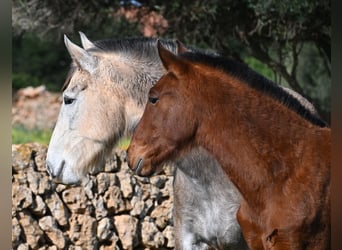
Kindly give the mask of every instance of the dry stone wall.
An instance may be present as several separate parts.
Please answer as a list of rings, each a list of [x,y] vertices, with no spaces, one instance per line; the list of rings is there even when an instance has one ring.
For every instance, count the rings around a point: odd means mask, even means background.
[[[124,151],[114,150],[112,155],[107,161],[103,171],[96,174],[90,175],[90,181],[84,186],[68,186],[54,183],[49,177],[45,169],[46,146],[33,143],[33,144],[12,145],[12,249],[24,250],[29,249],[49,250],[66,249],[74,250],[93,249],[107,250],[112,249],[173,249],[174,245],[172,215],[173,199],[172,193],[173,171],[171,167],[167,167],[163,173],[149,178],[143,178],[133,175],[127,165]]]

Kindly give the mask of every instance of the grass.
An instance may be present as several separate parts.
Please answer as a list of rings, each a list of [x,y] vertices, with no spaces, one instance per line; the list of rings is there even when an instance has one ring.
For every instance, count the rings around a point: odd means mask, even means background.
[[[121,149],[122,150],[127,150],[128,147],[130,143],[131,139],[130,137],[126,137],[122,138],[117,144],[117,147]]]
[[[26,143],[39,142],[37,143],[48,145],[49,142],[52,134],[52,130],[42,130],[38,129],[30,130],[26,128],[19,126],[14,126],[16,127],[12,127],[12,144],[22,144]],[[127,149],[130,143],[130,137],[124,137],[117,143],[117,147],[123,150]]]
[[[19,126],[14,126],[16,127],[12,127],[12,144],[19,144],[37,142],[41,144],[48,144],[50,140],[52,132],[51,130],[44,130],[38,129],[30,130],[26,128]]]

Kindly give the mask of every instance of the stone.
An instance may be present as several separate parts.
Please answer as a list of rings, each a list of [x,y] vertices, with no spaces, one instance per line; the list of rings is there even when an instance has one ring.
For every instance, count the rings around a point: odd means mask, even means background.
[[[152,220],[148,220],[148,218],[144,218],[146,219],[142,222],[142,242],[143,242],[145,246],[150,247],[157,249],[159,249],[163,246],[165,239],[163,235],[158,229],[155,225]]]
[[[22,230],[20,226],[19,222],[15,216],[13,219],[12,217],[12,247],[15,248],[19,245],[20,241],[20,237],[22,233]]]
[[[100,250],[121,250],[120,246],[118,244],[119,239],[117,235],[113,234],[112,236],[106,244],[102,244],[100,247]]]
[[[108,218],[103,218],[98,222],[97,233],[97,237],[98,237],[100,241],[108,240],[112,237],[114,229],[114,226],[112,220]]]
[[[19,216],[20,217],[19,222],[23,230],[25,239],[26,239],[26,242],[30,248],[34,249],[38,248],[39,244],[39,242],[43,241],[43,232],[40,228],[37,222],[30,216],[26,213],[21,212],[20,211]]]
[[[40,217],[41,217],[46,214],[46,209],[47,209],[45,204],[41,196],[37,195],[38,196],[35,196],[33,204],[31,210],[33,213],[34,214]]]
[[[72,188],[64,190],[62,193],[62,198],[64,202],[68,208],[70,210],[74,213],[83,213],[86,211],[87,205],[87,198],[85,194],[85,190],[84,187],[72,187]]]
[[[163,188],[165,184],[168,179],[168,177],[167,176],[159,175],[155,175],[150,178],[150,183],[155,186],[159,188],[159,189]]]
[[[93,200],[95,198],[94,193],[95,192],[97,191],[94,191],[95,187],[95,182],[96,180],[94,176],[87,176],[89,177],[88,182],[86,182],[83,186],[85,194],[88,200]]]
[[[80,246],[75,246],[71,245],[68,250],[83,250],[85,249]]]
[[[69,231],[70,239],[74,245],[81,246],[83,250],[84,249],[97,249],[98,245],[97,232],[97,220],[92,217],[88,215],[76,214],[72,214],[69,220],[70,228],[70,233]]]
[[[58,229],[56,222],[54,218],[50,216],[45,216],[39,220],[39,225],[40,227],[48,237],[54,245],[58,247],[58,249],[64,249],[66,245],[66,240],[64,236],[62,231]]]
[[[12,167],[15,172],[17,172],[21,171],[30,166],[32,157],[32,144],[19,144],[17,145],[12,145]]]
[[[133,193],[132,181],[131,176],[124,172],[118,172],[117,175],[120,181],[120,188],[122,192],[124,198],[130,199],[132,197]]]
[[[119,187],[116,186],[112,186],[108,188],[103,197],[107,208],[110,213],[117,213],[125,211],[125,204],[121,195],[121,191]]]
[[[151,218],[154,218],[155,220],[156,225],[161,229],[164,229],[170,222],[172,218],[172,211],[173,205],[170,200],[165,200],[151,212]]]
[[[107,191],[110,186],[119,186],[119,181],[117,176],[115,175],[117,174],[109,173],[100,173],[96,176],[97,188],[97,193],[99,194],[103,194]]]
[[[145,184],[143,184],[140,186],[136,185],[135,187],[136,191],[137,194],[141,193],[142,198],[144,201],[149,199],[151,198],[152,200],[151,195],[151,189],[152,185],[149,183]]]
[[[20,185],[21,186],[16,185],[12,185],[12,204],[17,207],[23,209],[27,208],[31,206],[33,202],[33,198],[31,190],[26,186]]]
[[[39,145],[39,147],[36,147],[35,151],[34,160],[37,170],[41,172],[45,175],[47,176],[48,175],[46,171],[46,157],[47,149],[48,149],[47,145]]]
[[[161,196],[164,198],[166,198],[173,202],[173,177],[169,177],[166,181],[163,188],[161,190]]]
[[[23,244],[20,244],[17,248],[17,250],[29,250],[29,247],[27,243]]]
[[[34,194],[38,194],[39,178],[39,173],[31,170],[29,171],[27,171],[26,175],[28,183],[30,189]]]
[[[57,246],[50,246],[46,248],[48,249],[46,250],[58,250]]]
[[[68,219],[70,215],[70,214],[64,204],[64,203],[57,194],[58,193],[51,193],[51,194],[47,196],[45,200],[48,207],[52,215],[57,221],[60,226],[66,226],[68,223]]]
[[[132,250],[138,243],[138,233],[137,231],[138,221],[135,217],[128,215],[123,214],[125,215],[119,215],[114,217],[114,221],[115,227],[118,233],[119,238],[121,242],[123,249]]]
[[[145,202],[138,197],[136,196],[134,196],[131,200],[130,202],[132,209],[130,212],[131,215],[136,216],[140,218],[143,218],[145,216],[146,212],[145,206]]]
[[[174,228],[172,226],[168,225],[163,231],[162,233],[165,238],[166,242],[167,242],[166,247],[170,248],[174,248],[175,246],[174,232]]]
[[[31,143],[12,147],[12,155],[19,159],[13,159],[12,174],[12,249],[21,249],[51,250],[68,249],[72,250],[95,249],[107,250],[118,249],[174,249],[174,244],[172,220],[173,194],[173,176],[161,174],[148,178],[135,176],[127,165],[125,152],[115,149],[110,161],[105,164],[115,164],[114,172],[101,172],[89,176],[89,181],[78,186],[71,186],[54,183],[49,177],[45,168],[46,146]]]
[[[104,200],[102,196],[98,196],[100,197],[94,199],[92,202],[95,209],[95,216],[97,220],[99,220],[107,216],[108,214],[108,210],[106,209]]]

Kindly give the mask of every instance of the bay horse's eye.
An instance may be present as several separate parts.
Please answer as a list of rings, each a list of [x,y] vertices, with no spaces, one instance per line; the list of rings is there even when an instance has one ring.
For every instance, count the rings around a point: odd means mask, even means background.
[[[65,105],[69,105],[73,103],[75,100],[74,98],[71,98],[67,96],[64,96],[63,100]]]
[[[149,97],[149,102],[153,104],[158,103],[156,102],[160,99],[159,98],[155,97]]]

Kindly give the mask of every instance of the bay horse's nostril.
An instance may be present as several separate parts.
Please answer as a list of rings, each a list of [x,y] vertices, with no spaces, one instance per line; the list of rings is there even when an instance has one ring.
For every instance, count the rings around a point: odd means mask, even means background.
[[[135,167],[134,172],[135,170],[135,173],[139,174],[142,168],[144,161],[142,158],[139,158],[138,162]]]

